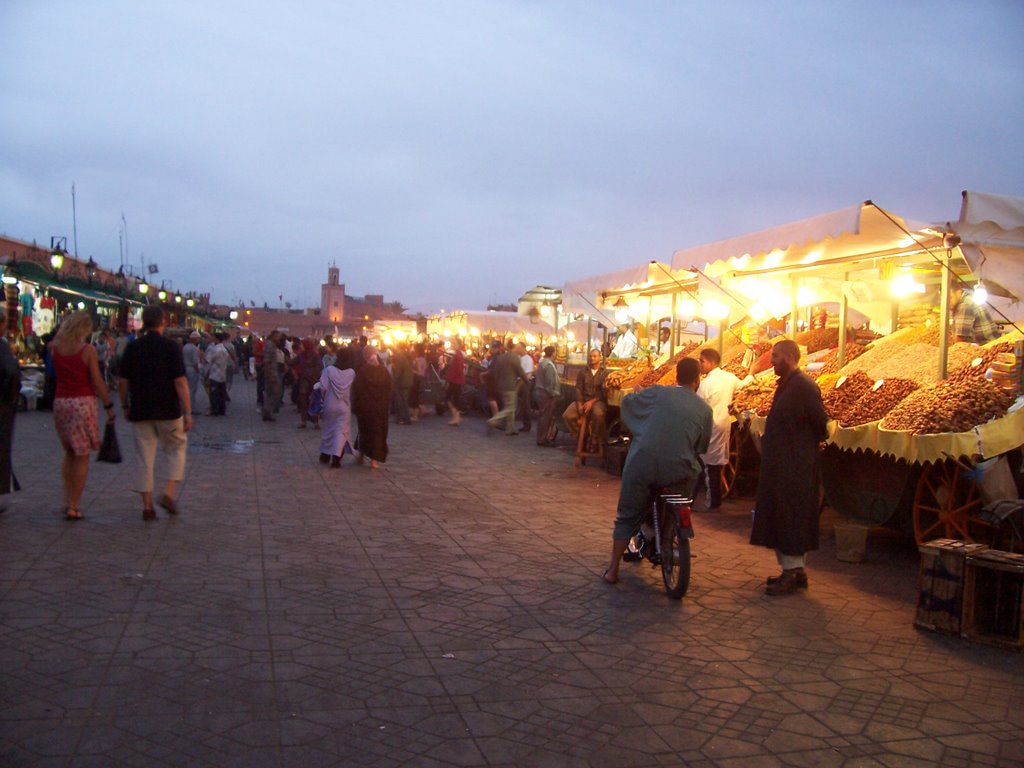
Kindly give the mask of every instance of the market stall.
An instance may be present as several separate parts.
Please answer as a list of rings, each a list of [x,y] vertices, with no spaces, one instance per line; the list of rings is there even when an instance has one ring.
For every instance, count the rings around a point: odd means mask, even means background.
[[[950,290],[952,281],[977,281],[979,264],[989,269],[992,284],[1014,306],[1013,279],[1024,272],[1023,250],[1007,247],[1019,225],[1004,226],[991,221],[992,210],[1021,211],[1017,204],[995,206],[987,195],[985,239],[958,236],[956,223],[940,227],[914,227],[866,202],[855,219],[831,214],[815,226],[782,228],[719,251],[741,253],[708,265],[701,273],[716,281],[735,304],[755,314],[754,298],[772,315],[782,314],[787,288],[791,304],[786,331],[791,335],[838,292],[839,326],[848,328],[851,304],[887,335],[866,346],[849,346],[851,333],[837,334],[837,347],[817,372],[828,412],[835,420],[825,462],[826,493],[830,503],[849,518],[871,524],[910,523],[918,541],[937,537],[970,538],[991,533],[980,511],[984,500],[977,483],[979,462],[1013,454],[1024,442],[1024,413],[1012,403],[1020,393],[1021,336],[1017,330],[986,346],[951,341],[947,319],[951,313]],[[757,413],[749,427],[756,438],[770,403],[773,387],[763,385],[748,392],[743,406]],[[799,232],[826,232],[825,240],[800,242]],[[885,233],[884,222],[910,240],[908,245]],[[899,296],[890,293],[897,280],[912,290]],[[967,258],[973,245],[983,257],[988,248],[987,260]],[[997,256],[993,257],[993,235],[1000,235]],[[919,323],[896,330],[912,315]],[[965,194],[964,211],[970,212],[969,194]],[[922,317],[914,307],[928,306]]]

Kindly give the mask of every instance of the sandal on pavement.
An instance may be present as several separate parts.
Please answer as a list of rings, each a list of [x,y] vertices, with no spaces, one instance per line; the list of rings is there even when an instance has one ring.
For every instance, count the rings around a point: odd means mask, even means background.
[[[166,494],[163,494],[158,501],[159,506],[161,507],[170,514],[174,515],[178,514],[178,509],[175,500]]]
[[[66,510],[65,521],[76,521],[84,519],[84,515],[78,510],[68,509]]]

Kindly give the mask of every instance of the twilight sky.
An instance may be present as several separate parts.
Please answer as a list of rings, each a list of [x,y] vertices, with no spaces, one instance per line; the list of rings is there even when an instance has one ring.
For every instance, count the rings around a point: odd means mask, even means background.
[[[123,212],[130,266],[155,263],[174,290],[211,291],[217,302],[316,305],[329,263],[336,260],[350,295],[377,293],[424,312],[513,301],[527,290],[671,256],[671,252],[871,200],[901,216],[928,221],[956,219],[962,188],[1024,197],[1024,3],[975,1],[609,2],[470,1],[64,0],[0,0],[4,48],[0,58],[0,233],[48,245],[54,234],[74,245],[71,186],[75,185],[78,255],[115,269],[121,262]]]

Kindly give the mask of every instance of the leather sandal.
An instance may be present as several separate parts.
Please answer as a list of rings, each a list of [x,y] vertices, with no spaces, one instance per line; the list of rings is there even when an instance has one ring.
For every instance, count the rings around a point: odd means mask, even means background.
[[[767,584],[765,591],[766,595],[777,596],[796,593],[799,589],[807,589],[807,579],[805,571],[802,569],[796,569],[784,570],[774,581]]]

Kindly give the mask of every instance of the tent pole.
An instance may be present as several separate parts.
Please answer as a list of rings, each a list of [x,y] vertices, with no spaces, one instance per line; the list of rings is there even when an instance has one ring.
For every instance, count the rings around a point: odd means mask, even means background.
[[[838,354],[838,367],[842,368],[846,360],[846,349],[849,300],[846,291],[841,289],[840,294],[839,319]],[[849,273],[844,273],[843,288],[849,282]]]
[[[677,308],[677,293],[673,293],[671,303],[670,339],[669,347],[670,359],[674,358],[675,354],[675,347],[677,328],[677,320],[676,316]],[[659,329],[659,338],[660,336],[660,327]]]
[[[949,345],[951,272],[951,250],[947,249],[946,254],[942,261],[940,289],[940,314],[941,322],[939,340],[939,351],[938,377],[940,381],[947,379],[948,349]]]

